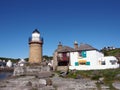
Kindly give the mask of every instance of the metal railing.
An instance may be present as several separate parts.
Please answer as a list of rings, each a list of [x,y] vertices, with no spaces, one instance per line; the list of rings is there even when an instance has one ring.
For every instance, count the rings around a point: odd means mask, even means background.
[[[44,43],[44,41],[43,37],[38,38],[40,39],[40,42]],[[32,37],[29,37],[28,40],[28,42],[31,42],[32,41]]]

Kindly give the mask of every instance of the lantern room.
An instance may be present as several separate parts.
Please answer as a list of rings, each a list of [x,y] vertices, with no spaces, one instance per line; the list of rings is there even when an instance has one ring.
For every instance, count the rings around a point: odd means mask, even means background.
[[[32,41],[40,41],[40,32],[36,29],[35,29],[32,34]]]

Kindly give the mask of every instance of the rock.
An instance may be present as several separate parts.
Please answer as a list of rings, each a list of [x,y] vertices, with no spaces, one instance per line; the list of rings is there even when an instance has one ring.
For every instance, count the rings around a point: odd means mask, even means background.
[[[83,77],[81,75],[77,75],[75,79],[82,79]]]
[[[104,79],[104,77],[99,78],[100,81],[103,81]]]
[[[110,87],[103,84],[102,86],[101,84],[101,90],[110,90]]]
[[[95,82],[89,79],[76,79],[64,78],[60,77],[57,75],[53,76],[55,77],[49,78],[44,78],[38,79],[40,78],[36,78],[33,76],[22,76],[14,78],[8,79],[7,82],[5,81],[0,82],[0,90],[97,90],[96,87],[96,86]]]
[[[100,80],[97,81],[97,83],[102,84],[104,84],[104,78],[102,77],[98,79]]]
[[[55,75],[52,79],[52,85],[56,87],[56,90],[98,90],[95,88],[97,88],[95,83],[96,82],[89,79],[75,79],[65,78],[59,77]]]
[[[52,86],[48,86],[44,87],[36,89],[37,90],[57,90]]]
[[[52,80],[49,78],[47,78],[46,81],[47,85],[51,86],[52,84]]]
[[[50,67],[48,66],[19,66],[15,67],[13,76],[18,76],[27,75],[30,76],[28,75],[32,76],[30,75],[36,75],[40,72],[50,72]],[[47,75],[48,75],[48,74],[47,73]]]
[[[53,73],[52,75],[52,72],[44,71],[40,72],[39,73],[35,75],[35,77],[41,79],[41,78],[45,78],[52,77]]]
[[[48,65],[46,66],[41,66],[41,71],[50,71],[50,67]]]
[[[26,74],[26,69],[27,68],[18,66],[16,67],[15,68],[13,74],[13,76],[22,76]]]
[[[42,66],[47,66],[47,62],[43,61],[41,63]]]
[[[26,69],[26,75],[35,75],[39,72],[41,71],[41,66],[27,66]]]
[[[39,79],[39,84],[42,85],[46,86],[47,84],[46,80],[44,79]]]
[[[65,76],[69,73],[67,72],[60,72],[60,76],[63,77],[67,77]]]
[[[114,87],[119,90],[120,90],[120,82],[115,82],[111,85]]]
[[[74,74],[78,71],[75,69],[70,71],[72,72],[70,73]]]
[[[77,79],[65,78],[61,78],[63,77],[67,77],[65,76],[69,73],[66,71],[64,71],[60,73],[62,77],[60,77],[57,75],[54,76],[55,77],[50,77],[54,75],[53,74],[53,73],[49,71],[49,66],[41,65],[39,66],[31,66],[17,67],[15,68],[14,73],[15,76],[20,76],[18,77],[12,78],[7,81],[10,83],[4,82],[4,85],[3,83],[2,85],[3,82],[0,82],[0,90],[97,90],[95,82],[89,79],[80,79],[82,78],[81,75],[79,75],[75,78]],[[73,74],[76,74],[76,70],[72,70]],[[102,77],[101,79],[98,80],[103,81]]]
[[[117,74],[115,77],[116,80],[120,80],[120,74]]]
[[[27,86],[32,86],[32,85],[31,81],[28,81],[26,85]]]

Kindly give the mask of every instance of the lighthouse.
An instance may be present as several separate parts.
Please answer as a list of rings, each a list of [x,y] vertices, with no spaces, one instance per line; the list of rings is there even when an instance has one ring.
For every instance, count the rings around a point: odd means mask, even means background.
[[[42,51],[43,39],[40,35],[40,33],[36,28],[32,33],[32,35],[29,39],[29,63],[32,64],[40,64],[42,60]]]

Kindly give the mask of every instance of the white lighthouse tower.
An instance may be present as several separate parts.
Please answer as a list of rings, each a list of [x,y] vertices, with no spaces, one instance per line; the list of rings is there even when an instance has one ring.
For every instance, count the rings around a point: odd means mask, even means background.
[[[42,48],[43,42],[43,38],[40,37],[40,33],[36,28],[32,33],[32,37],[29,38],[29,49],[30,47],[29,56],[29,63],[34,64],[32,63],[40,64],[42,60]]]

